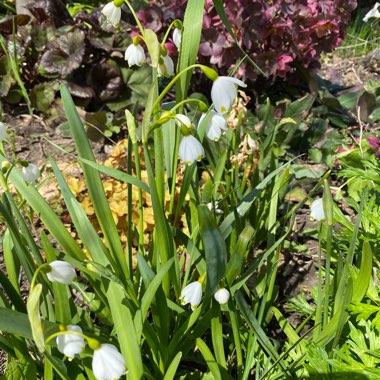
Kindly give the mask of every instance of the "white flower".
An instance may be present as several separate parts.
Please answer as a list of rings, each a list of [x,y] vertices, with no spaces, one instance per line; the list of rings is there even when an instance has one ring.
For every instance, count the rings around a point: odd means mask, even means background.
[[[183,305],[190,303],[192,310],[195,310],[200,303],[202,298],[202,284],[198,281],[196,281],[189,284],[181,291],[181,295],[180,298]]]
[[[211,110],[209,115],[203,114],[202,115],[199,121],[198,126],[198,130],[202,123],[205,119],[205,117],[207,122],[206,129],[206,134],[209,139],[214,141],[218,141],[221,136],[223,132],[227,130],[227,123],[224,117],[216,112],[215,110]]]
[[[162,56],[161,55],[160,60],[162,59],[162,61],[158,66],[158,76],[163,76],[167,77],[175,75],[174,74],[174,65],[173,61],[168,54],[167,56]]]
[[[126,366],[125,361],[123,357],[115,346],[110,344],[102,344],[99,349],[95,350],[94,352],[92,364],[92,370],[97,380],[111,380],[118,379],[126,373]]]
[[[310,217],[315,220],[320,221],[326,220],[325,219],[325,215],[323,207],[323,200],[324,199],[320,198],[312,202],[311,206],[310,207]]]
[[[5,123],[0,122],[0,142],[1,142],[7,138],[7,127],[3,124]]]
[[[29,163],[27,167],[23,167],[22,170],[22,176],[25,181],[29,183],[33,183],[39,178],[40,174],[40,172],[38,168],[35,164]]]
[[[80,354],[85,346],[85,341],[83,336],[68,333],[57,336],[56,341],[58,346],[58,350],[70,359],[72,359],[75,355]],[[72,331],[82,333],[82,329],[79,326],[73,325],[66,326],[67,331]]]
[[[243,87],[247,87],[245,83],[235,78],[231,77],[223,76],[219,76],[213,83],[211,93],[211,97],[215,108],[218,113],[223,114],[229,111],[237,95],[237,90],[236,85]]]
[[[175,28],[173,34],[173,41],[178,50],[180,50],[181,41],[182,37],[182,33],[181,29]]]
[[[125,58],[128,62],[129,67],[133,65],[141,66],[145,61],[145,53],[143,47],[140,45],[131,44],[126,50],[125,54]]]
[[[179,157],[181,161],[189,164],[193,163],[195,161],[199,161],[203,158],[205,154],[204,149],[202,145],[195,137],[191,135],[187,135],[182,138],[179,148]]]
[[[186,115],[182,114],[178,114],[174,117],[176,118],[176,122],[177,126],[182,127],[182,125],[186,126],[188,129],[192,129],[192,124],[190,120]]]
[[[105,15],[110,23],[115,27],[117,27],[120,21],[121,17],[121,6],[119,6],[115,5],[114,1],[111,1],[104,6],[101,12]]]
[[[49,262],[50,270],[46,275],[51,282],[56,282],[64,284],[71,284],[74,279],[75,277],[76,279],[76,273],[74,267],[69,263],[65,261],[58,260],[50,263]]]
[[[363,19],[364,22],[366,22],[371,18],[380,18],[380,13],[378,9],[380,5],[380,3],[376,3],[372,9],[367,13]]]
[[[222,305],[227,303],[230,297],[230,294],[228,290],[224,288],[220,288],[222,289],[218,289],[214,294],[214,297],[217,302]]]

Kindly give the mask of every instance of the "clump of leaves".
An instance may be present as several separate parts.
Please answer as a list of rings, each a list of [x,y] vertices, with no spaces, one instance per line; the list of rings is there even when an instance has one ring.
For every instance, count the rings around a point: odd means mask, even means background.
[[[208,64],[215,64],[218,68],[227,72],[236,67],[236,62],[243,57],[241,47],[255,63],[269,76],[285,77],[299,66],[309,69],[319,67],[319,60],[321,53],[331,51],[342,43],[346,27],[350,19],[351,12],[355,9],[357,4],[356,0],[343,1],[339,0],[322,1],[312,0],[306,1],[286,0],[277,0],[268,2],[256,0],[240,0],[216,1],[206,0],[205,5],[205,12],[203,20],[202,38],[199,50],[201,60]],[[167,24],[174,18],[181,18],[185,8],[186,1],[150,0],[149,6],[138,15],[145,26],[158,32],[165,31]],[[253,66],[245,62],[239,68],[239,74],[253,80],[257,77],[258,72]],[[230,22],[231,31],[224,26]],[[229,35],[232,30],[235,36]]]
[[[27,90],[34,109],[50,116],[59,86],[62,82],[67,85],[77,104],[92,112],[98,111],[105,103],[108,109],[115,112],[131,104],[142,103],[146,98],[151,78],[150,71],[146,67],[136,70],[130,69],[124,59],[124,48],[131,42],[125,27],[120,31],[116,31],[108,24],[98,8],[91,13],[81,12],[72,17],[61,1],[39,0],[28,5],[33,17],[29,24],[18,26],[16,35],[12,36],[12,22],[6,27],[3,22],[4,34],[8,33],[8,60],[6,54],[0,52],[0,71],[3,75],[0,80],[0,100],[10,103],[18,103],[21,99],[21,92],[9,66],[9,56],[16,62],[21,72],[21,78]]]

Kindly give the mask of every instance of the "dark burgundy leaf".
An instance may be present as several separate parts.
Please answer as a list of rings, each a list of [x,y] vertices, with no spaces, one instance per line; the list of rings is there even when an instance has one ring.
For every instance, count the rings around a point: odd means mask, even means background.
[[[76,30],[59,37],[54,43],[53,48],[47,51],[42,55],[40,63],[43,68],[49,73],[58,73],[65,77],[71,73],[81,65],[85,49],[84,38],[85,38],[84,31]]]
[[[18,26],[23,26],[27,24],[30,20],[30,16],[28,15],[16,15],[18,16],[13,16],[3,17],[0,21],[0,32],[6,34],[12,34],[13,32],[13,25]]]

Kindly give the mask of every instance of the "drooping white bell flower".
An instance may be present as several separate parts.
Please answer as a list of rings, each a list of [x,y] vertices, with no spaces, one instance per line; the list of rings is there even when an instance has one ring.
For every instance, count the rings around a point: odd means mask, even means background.
[[[101,344],[100,348],[99,348],[94,351],[92,365],[92,370],[97,380],[113,380],[118,379],[126,373],[126,366],[124,358],[115,346],[110,344]]]
[[[325,214],[323,207],[323,199],[321,198],[314,200],[310,206],[310,217],[315,220],[319,221],[323,221],[326,219]]]
[[[58,350],[66,356],[71,360],[73,359],[75,355],[80,354],[83,350],[85,346],[85,341],[83,336],[78,335],[69,333],[70,330],[75,332],[82,333],[82,329],[79,326],[73,325],[66,326],[67,333],[60,335],[56,338],[56,341],[58,346]]]
[[[227,130],[227,123],[224,117],[218,113],[214,110],[210,110],[210,115],[203,113],[199,121],[198,125],[198,129],[205,119],[207,116],[206,134],[209,139],[214,141],[218,141],[223,133],[223,132]]]
[[[378,9],[380,7],[380,3],[377,2],[371,10],[364,16],[363,21],[366,22],[371,18],[380,18],[380,13]]]
[[[189,129],[189,130],[192,129],[192,124],[190,120],[186,115],[182,114],[176,114],[175,119],[176,117],[176,122],[177,126],[182,127],[183,125]]]
[[[25,181],[29,183],[33,183],[39,178],[40,174],[40,172],[38,168],[35,164],[29,163],[27,167],[23,167],[22,170],[22,176]]]
[[[246,84],[240,80],[232,77],[223,76],[219,76],[213,83],[211,93],[211,97],[215,108],[218,113],[223,114],[229,111],[237,95],[237,86],[246,87]]]
[[[230,297],[230,295],[229,291],[225,288],[220,288],[214,293],[214,297],[217,302],[222,305],[227,303]]]
[[[169,55],[161,55],[159,64],[157,69],[158,77],[162,76],[169,77],[174,75],[174,63],[172,59]]]
[[[65,261],[59,260],[52,262],[48,264],[50,268],[50,271],[46,273],[46,274],[48,278],[51,282],[57,282],[63,284],[71,284],[76,277],[76,273],[74,267],[69,263]]]
[[[182,33],[181,29],[175,28],[173,32],[173,41],[178,50],[180,50],[181,41],[182,37]]]
[[[188,164],[192,164],[195,161],[200,161],[205,155],[204,149],[202,145],[194,136],[190,135],[185,135],[182,139],[180,143],[179,150],[179,157],[181,161]]]
[[[144,50],[142,46],[138,44],[136,46],[133,42],[126,50],[125,55],[125,59],[128,63],[129,67],[133,66],[134,65],[140,66],[144,63],[146,58]]]
[[[7,128],[4,123],[0,122],[0,143],[6,139],[7,137]]]
[[[183,305],[190,303],[192,311],[196,309],[200,303],[202,298],[202,284],[200,281],[196,281],[189,284],[183,289],[182,289],[180,298]]]
[[[103,14],[106,16],[108,21],[115,27],[117,27],[120,21],[121,17],[121,6],[123,3],[123,1],[117,0],[108,3],[104,6],[101,12]]]

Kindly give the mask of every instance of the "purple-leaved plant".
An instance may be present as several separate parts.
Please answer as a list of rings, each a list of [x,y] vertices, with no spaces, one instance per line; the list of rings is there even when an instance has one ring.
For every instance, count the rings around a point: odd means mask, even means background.
[[[289,73],[293,73],[298,65],[308,69],[315,69],[319,67],[319,60],[322,52],[328,52],[339,46],[342,42],[351,13],[357,6],[357,0],[224,0],[224,7],[227,16],[241,47],[247,52],[252,60],[268,75],[272,77],[284,77]],[[226,30],[216,11],[212,0],[205,0],[202,37],[199,53],[200,63],[213,64],[220,70],[225,73],[232,69],[237,62],[242,56],[233,39]],[[182,19],[187,1],[181,0],[150,0],[148,7],[138,12],[144,26],[163,33],[171,21],[176,18]],[[244,78],[255,79],[258,74],[254,67],[245,62],[238,70],[238,76]]]

